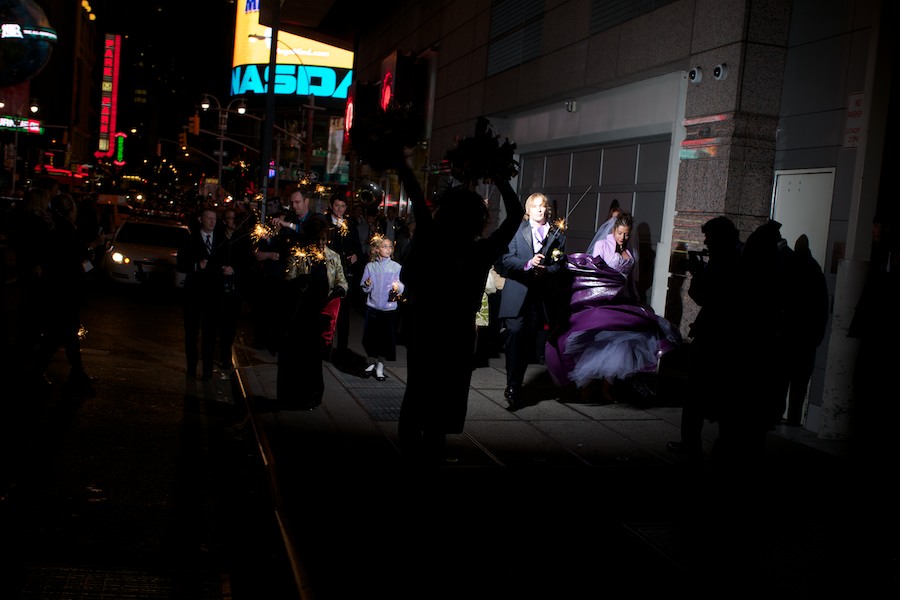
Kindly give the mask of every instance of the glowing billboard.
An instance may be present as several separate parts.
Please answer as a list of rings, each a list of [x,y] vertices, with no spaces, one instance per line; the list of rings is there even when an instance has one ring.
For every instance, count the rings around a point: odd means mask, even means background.
[[[279,31],[277,36],[274,93],[281,96],[292,95],[305,98],[310,95],[325,98],[345,99],[352,79],[353,53],[349,51],[296,35]],[[259,0],[239,0],[236,14],[233,63],[230,92],[232,96],[265,93],[271,44],[271,28],[259,24]]]

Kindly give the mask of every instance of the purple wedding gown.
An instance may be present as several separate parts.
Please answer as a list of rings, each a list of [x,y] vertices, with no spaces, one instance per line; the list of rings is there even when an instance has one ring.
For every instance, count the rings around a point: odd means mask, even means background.
[[[634,266],[633,258],[619,262],[613,269],[601,258],[585,253],[574,253],[567,256],[567,268],[572,276],[571,314],[567,322],[551,334],[545,347],[545,358],[549,373],[556,384],[562,387],[573,381],[580,389],[595,379],[624,379],[636,373],[655,371],[661,356],[682,342],[681,336],[671,323],[637,300],[633,284],[629,276]]]

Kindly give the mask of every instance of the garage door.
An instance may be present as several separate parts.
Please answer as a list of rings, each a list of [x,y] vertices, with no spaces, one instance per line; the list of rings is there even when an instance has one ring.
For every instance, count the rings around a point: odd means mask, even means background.
[[[656,247],[660,239],[671,141],[667,137],[573,149],[562,149],[542,154],[521,156],[520,195],[523,200],[531,193],[541,192],[548,196],[553,206],[554,220],[565,216],[567,221],[567,252],[585,252],[598,227],[606,219],[611,202],[617,200],[621,208],[633,214],[635,223],[630,244],[638,253],[638,289],[644,301],[650,298]]]

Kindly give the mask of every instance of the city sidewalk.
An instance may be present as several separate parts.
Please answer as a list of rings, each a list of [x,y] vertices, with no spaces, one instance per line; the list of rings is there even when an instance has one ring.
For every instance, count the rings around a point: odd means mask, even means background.
[[[834,518],[831,486],[843,486],[836,467],[842,463],[842,444],[824,444],[799,428],[779,428],[768,437],[766,464],[770,472],[763,487],[741,488],[737,494],[717,488],[705,469],[706,459],[682,458],[666,450],[666,443],[679,438],[679,372],[662,372],[655,381],[657,394],[627,395],[617,404],[584,403],[575,392],[555,388],[542,365],[530,365],[525,384],[528,406],[512,411],[503,397],[505,376],[502,357],[473,372],[465,432],[449,436],[445,468],[412,474],[402,461],[397,442],[397,421],[406,378],[406,349],[399,345],[397,360],[386,365],[386,381],[360,377],[362,319],[356,314],[351,326],[351,348],[357,361],[353,368],[325,362],[326,389],[322,406],[312,411],[288,411],[275,402],[276,363],[272,354],[236,343],[237,385],[249,408],[252,424],[272,478],[275,503],[300,589],[315,587],[317,599],[388,594],[395,598],[530,597],[578,598],[587,590],[629,593],[634,597],[691,592],[694,598],[722,597],[721,585],[744,588],[729,597],[806,598],[812,582],[824,578],[825,558],[845,554],[835,548],[850,536],[845,518]],[[717,433],[715,424],[703,428],[707,456]],[[464,544],[464,553],[446,555],[452,539]],[[437,564],[427,557],[448,555]]]
[[[543,365],[529,365],[524,388],[528,406],[512,411],[502,394],[506,384],[503,355],[473,373],[465,432],[448,436],[448,466],[527,466],[678,465],[686,462],[666,449],[667,442],[679,439],[683,376],[677,365],[648,380],[650,393],[638,394],[626,383],[613,388],[619,403],[584,402],[574,390],[556,388]],[[235,347],[237,374],[244,396],[254,401],[264,423],[273,427],[295,424],[304,428],[323,427],[343,438],[348,448],[359,448],[359,456],[345,457],[351,460],[372,460],[368,442],[378,439],[387,446],[377,460],[400,461],[397,443],[397,422],[407,375],[405,346],[397,345],[397,360],[385,364],[386,381],[361,377],[364,354],[360,341],[363,317],[353,313],[350,342],[351,361],[324,362],[326,389],[322,406],[314,412],[279,410],[276,400],[276,358],[267,351],[254,349],[240,338]],[[817,450],[833,456],[844,456],[846,443],[818,440],[813,433],[801,428],[780,426],[770,436],[772,452]],[[707,423],[704,429],[704,449],[707,455],[718,433],[717,425]],[[435,382],[435,394],[440,393],[440,382]]]

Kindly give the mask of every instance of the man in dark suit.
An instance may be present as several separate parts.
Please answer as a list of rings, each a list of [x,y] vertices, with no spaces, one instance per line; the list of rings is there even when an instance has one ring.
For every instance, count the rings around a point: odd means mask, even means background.
[[[234,271],[230,265],[226,265],[217,251],[221,246],[225,236],[224,229],[217,226],[217,216],[213,207],[204,207],[197,217],[198,227],[193,227],[185,246],[179,249],[176,261],[178,271],[185,274],[183,315],[184,319],[186,364],[188,376],[196,376],[198,357],[198,337],[201,346],[199,356],[202,363],[202,379],[207,380],[212,378],[217,335],[224,293],[225,277],[234,275]]]
[[[304,229],[311,217],[321,216],[321,213],[316,213],[310,209],[310,196],[308,190],[297,187],[290,195],[290,212],[282,217],[276,217],[273,222],[279,226],[279,236],[288,246],[298,243],[305,245],[312,243]]]
[[[219,336],[220,359],[223,370],[227,372],[233,370],[232,349],[237,329],[237,323],[245,302],[248,297],[248,288],[251,284],[251,274],[254,265],[251,242],[246,226],[247,216],[240,215],[232,205],[222,212],[224,227],[220,245],[216,247],[216,253],[223,263],[232,269],[232,275],[223,275],[223,297]]]
[[[398,216],[398,211],[396,206],[387,206],[384,216],[380,217],[378,221],[378,229],[380,233],[396,244],[398,236],[405,227],[405,221]]]
[[[527,365],[535,359],[540,360],[543,356],[543,344],[546,337],[545,327],[548,323],[547,301],[552,277],[561,270],[564,263],[540,252],[550,230],[550,202],[544,194],[536,193],[529,196],[525,203],[525,219],[510,243],[508,252],[502,257],[502,266],[505,271],[506,281],[501,295],[499,315],[506,329],[505,353],[507,377],[507,385],[504,395],[513,408],[523,405],[522,386]],[[564,235],[557,244],[559,251],[564,252]]]

